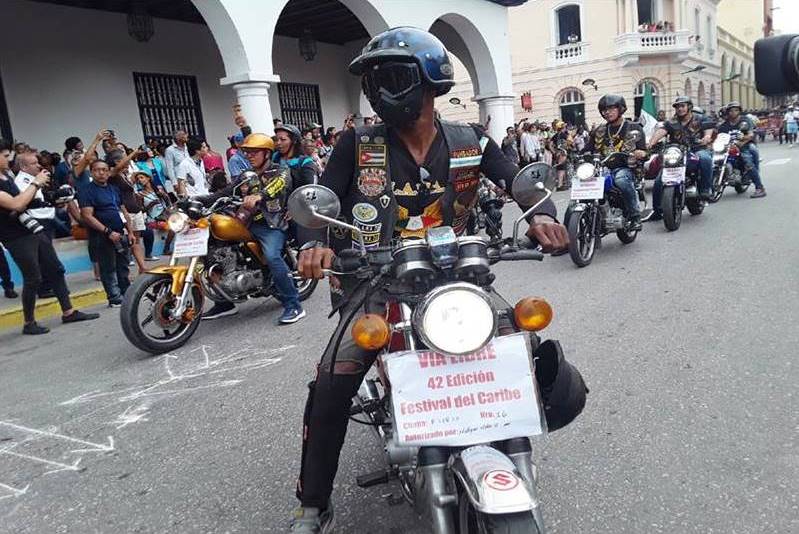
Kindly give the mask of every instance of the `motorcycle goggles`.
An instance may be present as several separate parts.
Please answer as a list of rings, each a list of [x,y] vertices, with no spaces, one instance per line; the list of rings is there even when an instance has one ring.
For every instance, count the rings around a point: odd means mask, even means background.
[[[399,62],[393,61],[374,65],[366,71],[362,79],[364,93],[369,97],[381,94],[394,98],[400,98],[422,83],[422,78],[419,67],[415,62]]]

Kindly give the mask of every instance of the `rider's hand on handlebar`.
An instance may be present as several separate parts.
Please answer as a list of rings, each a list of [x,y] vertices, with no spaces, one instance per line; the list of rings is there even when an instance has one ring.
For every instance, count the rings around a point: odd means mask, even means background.
[[[529,237],[536,240],[542,248],[542,252],[549,253],[564,250],[569,246],[569,238],[567,230],[563,225],[546,215],[535,215],[526,234]]]
[[[335,254],[332,249],[324,247],[315,247],[300,251],[298,262],[298,272],[302,278],[311,278],[320,279],[324,277],[323,269],[331,269]]]
[[[248,209],[254,209],[261,200],[261,195],[249,195],[243,198],[243,206]]]

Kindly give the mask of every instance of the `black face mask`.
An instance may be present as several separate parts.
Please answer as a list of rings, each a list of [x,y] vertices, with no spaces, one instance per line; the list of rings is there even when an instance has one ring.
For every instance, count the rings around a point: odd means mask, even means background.
[[[408,125],[419,118],[424,99],[424,88],[418,66],[414,63],[406,63],[391,62],[379,65],[377,69],[370,69],[363,78],[362,83],[364,92],[373,108],[386,124],[400,128]]]

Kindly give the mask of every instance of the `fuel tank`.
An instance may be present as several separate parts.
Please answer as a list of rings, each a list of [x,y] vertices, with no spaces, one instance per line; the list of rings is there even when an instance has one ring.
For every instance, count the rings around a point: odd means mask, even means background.
[[[247,242],[255,240],[244,224],[234,217],[220,214],[214,214],[210,216],[210,226],[212,234],[216,239],[235,242]]]

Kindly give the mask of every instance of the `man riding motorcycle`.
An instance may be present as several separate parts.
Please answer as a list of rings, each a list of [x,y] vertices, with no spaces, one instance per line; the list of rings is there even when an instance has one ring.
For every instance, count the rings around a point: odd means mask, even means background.
[[[675,116],[656,130],[648,144],[650,150],[662,139],[668,135],[669,142],[684,145],[699,158],[700,190],[700,197],[705,200],[711,197],[713,170],[712,151],[708,148],[712,141],[712,137],[716,122],[702,114],[693,113],[693,101],[688,96],[678,96],[671,106],[675,109]],[[653,211],[649,221],[653,221],[662,219],[660,204],[663,187],[660,173],[655,181],[653,188]]]
[[[279,319],[279,324],[292,324],[303,318],[305,313],[300,304],[298,291],[282,253],[287,237],[289,222],[286,216],[286,200],[293,187],[291,174],[287,168],[282,168],[271,160],[275,146],[271,137],[261,133],[254,133],[247,136],[240,147],[251,165],[252,169],[258,176],[257,180],[242,173],[238,181],[210,196],[195,198],[206,204],[211,204],[220,197],[231,196],[235,187],[244,195],[242,208],[249,212],[250,220],[249,230],[260,243],[276,289],[284,310]],[[238,313],[235,304],[231,302],[215,304],[202,318],[210,320]]]
[[[600,153],[604,158],[613,152],[625,152],[630,154],[637,160],[642,160],[647,156],[645,135],[641,126],[623,118],[627,108],[625,99],[621,95],[608,94],[601,97],[598,104],[598,109],[607,123],[596,128],[591,133],[584,152],[591,154]],[[638,194],[635,188],[633,169],[627,165],[612,169],[614,184],[623,192],[631,228],[633,231],[642,229]]]
[[[759,153],[755,139],[755,126],[750,119],[742,114],[742,108],[739,102],[733,101],[726,105],[725,110],[725,120],[719,125],[718,129],[719,133],[728,133],[734,130],[740,131],[742,135],[735,143],[740,149],[741,156],[746,166],[746,172],[754,184],[756,189],[750,196],[750,198],[761,198],[767,195],[761,180],[759,166]]]
[[[495,182],[505,179],[509,185],[519,168],[506,159],[496,142],[488,138],[479,127],[440,121],[435,117],[434,98],[448,92],[454,84],[452,64],[445,46],[434,36],[418,28],[402,27],[388,30],[374,37],[350,64],[349,72],[362,77],[362,88],[371,105],[385,124],[350,129],[341,137],[319,182],[340,197],[344,219],[360,229],[366,248],[388,245],[395,238],[423,238],[430,227],[451,226],[457,234],[464,234],[472,206],[476,202],[481,173]],[[351,400],[379,352],[359,349],[349,337],[340,337],[357,311],[348,296],[360,290],[356,279],[331,279],[331,285],[341,286],[343,302],[338,306],[341,319],[318,365],[316,379],[311,383],[304,416],[302,463],[296,492],[302,506],[295,511],[291,532],[309,534],[331,531],[333,514],[330,497],[348,422]],[[337,257],[361,246],[350,234],[331,227],[329,245],[314,240],[304,244],[298,261],[301,276],[321,278]],[[557,222],[554,203],[546,202],[532,218],[527,234],[550,253],[568,246],[567,230]],[[558,389],[574,412],[568,419],[575,417],[585,402],[585,389],[568,389],[582,392],[577,400]],[[377,295],[366,304],[378,314],[386,295]],[[574,369],[564,365],[563,373],[572,373],[565,380],[582,380]],[[550,426],[550,430],[562,426],[569,421]]]

